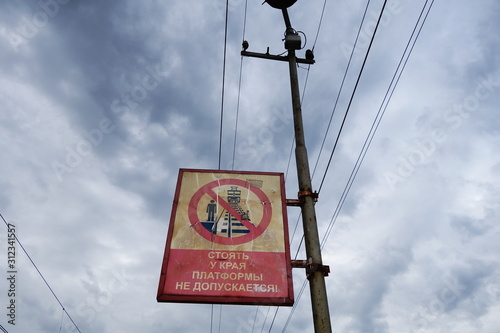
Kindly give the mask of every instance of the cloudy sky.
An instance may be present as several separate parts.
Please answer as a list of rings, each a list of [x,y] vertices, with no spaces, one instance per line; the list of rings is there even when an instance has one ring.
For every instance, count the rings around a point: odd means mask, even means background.
[[[156,303],[156,295],[170,213],[179,168],[218,169],[225,12],[225,1],[85,1],[74,0],[4,1],[0,2],[0,148],[0,213],[16,230],[18,238],[81,332],[312,332],[311,308],[307,288],[300,294],[306,273],[294,268],[295,307],[240,306]],[[500,119],[495,115],[500,104],[500,3],[495,0],[434,1],[388,1],[353,99],[349,104],[383,1],[370,2],[328,132],[329,123],[367,3],[366,1],[299,0],[289,11],[293,27],[307,35],[307,48],[314,48],[316,64],[298,68],[308,151],[315,190],[322,189],[316,208],[324,260],[332,269],[326,280],[332,325],[335,332],[496,332],[500,330],[500,229],[497,221],[500,215]],[[242,38],[249,40],[249,51],[282,54],[284,26],[281,12],[259,1],[229,0],[221,169],[285,172],[287,197],[295,199],[298,188],[293,158],[289,160],[293,140],[288,65],[282,62],[240,57]],[[1,257],[0,324],[9,332],[77,332],[73,324],[18,244],[16,255],[16,326],[8,324],[8,228],[3,226],[0,238]],[[423,7],[429,13],[388,105],[384,99]],[[305,259],[298,208],[288,207],[292,257]],[[348,113],[337,146],[333,149],[346,109]],[[369,135],[373,124],[378,124],[375,136]],[[323,23],[317,35],[324,3]]]

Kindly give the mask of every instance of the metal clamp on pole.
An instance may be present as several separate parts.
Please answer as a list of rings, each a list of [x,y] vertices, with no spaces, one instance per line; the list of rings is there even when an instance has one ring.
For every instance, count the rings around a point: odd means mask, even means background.
[[[306,273],[307,279],[310,279],[312,274],[313,273],[318,271],[322,272],[324,276],[328,276],[330,272],[330,268],[328,265],[316,264],[311,264],[306,267]]]
[[[309,196],[311,196],[312,197],[314,202],[317,202],[318,200],[319,194],[315,191],[316,192],[305,191],[301,191],[299,192],[298,193],[298,199],[286,199],[286,205],[289,206],[301,206],[304,201],[304,197]]]
[[[328,265],[324,265],[315,263],[312,262],[312,258],[307,259],[309,260],[291,260],[291,264],[293,268],[304,268],[306,269],[306,273],[307,279],[310,279],[311,275],[315,272],[319,271],[323,273],[324,276],[328,276],[330,272],[330,268]]]
[[[305,200],[303,198],[307,196],[311,196],[312,197],[314,202],[316,202],[318,201],[319,193],[318,195],[317,191],[313,192],[305,190],[303,191],[299,191],[298,193],[298,197],[300,201],[301,201]]]

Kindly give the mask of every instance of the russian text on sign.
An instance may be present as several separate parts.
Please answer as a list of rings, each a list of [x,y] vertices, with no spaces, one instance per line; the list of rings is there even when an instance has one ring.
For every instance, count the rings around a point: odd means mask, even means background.
[[[208,272],[192,271],[192,279],[205,280],[212,279],[219,280],[217,279],[228,280],[226,279],[233,280],[258,281],[263,281],[263,274],[251,273],[239,273],[231,272],[233,273],[221,272]]]

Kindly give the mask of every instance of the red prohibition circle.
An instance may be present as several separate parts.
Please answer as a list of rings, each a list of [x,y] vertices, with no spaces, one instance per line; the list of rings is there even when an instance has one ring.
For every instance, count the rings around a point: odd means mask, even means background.
[[[208,183],[199,189],[193,196],[190,201],[188,208],[188,217],[192,227],[204,238],[212,242],[224,245],[237,245],[246,243],[260,236],[266,229],[270,223],[272,215],[272,207],[267,196],[262,190],[251,185],[247,182],[239,179],[220,179]],[[248,189],[254,193],[259,199],[262,204],[263,210],[262,220],[258,225],[254,225],[247,221],[246,221],[245,225],[250,231],[249,233],[236,237],[223,237],[213,233],[208,230],[201,224],[201,220],[198,215],[198,206],[201,199],[205,194],[210,196],[213,199],[221,203],[221,199],[212,189],[224,185],[237,185]],[[243,223],[245,221],[239,221]]]

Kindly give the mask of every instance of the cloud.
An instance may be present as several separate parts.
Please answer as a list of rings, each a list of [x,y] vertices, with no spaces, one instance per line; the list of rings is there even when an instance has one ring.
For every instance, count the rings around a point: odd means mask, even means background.
[[[278,330],[287,325],[287,333],[313,330],[307,289],[294,310],[263,307],[180,304],[158,304],[155,299],[178,168],[214,168],[218,167],[225,10],[225,1],[191,3],[177,0],[161,3],[44,0],[31,3],[8,2],[0,4],[0,104],[0,149],[3,153],[0,166],[0,213],[17,226],[19,238],[81,331],[190,331],[206,331],[210,326],[221,331],[238,331]],[[499,74],[497,1],[486,1],[479,6],[464,0],[450,5],[436,1],[338,217],[334,213],[424,1],[390,1],[328,171],[316,208],[321,239],[334,223],[323,250],[324,262],[332,267],[327,282],[332,323],[335,331],[355,332],[430,331],[496,332],[500,280],[496,263],[498,227],[498,104]],[[242,37],[250,42],[249,51],[276,54],[283,53],[283,15],[264,3],[229,0],[229,12],[221,166],[230,169],[287,172],[287,197],[297,198],[288,68],[287,63],[240,57]],[[324,1],[297,2],[290,10],[292,25],[307,36],[307,48],[314,48],[316,64],[298,68],[306,137],[311,169],[322,152],[312,184],[319,187],[363,58],[370,32],[383,2],[371,2],[361,44],[357,48],[324,147],[320,149],[366,2],[326,3],[321,30],[314,45]],[[18,246],[19,274],[18,295],[19,309],[16,327],[8,326],[10,332],[37,332],[74,331],[74,326]],[[300,221],[291,246],[292,253],[305,260]],[[291,232],[299,220],[299,208],[288,208]],[[296,297],[304,279],[304,271],[293,271]],[[7,306],[8,296],[0,293],[0,304]],[[7,237],[2,236],[0,246],[6,248]],[[245,6],[247,18],[243,36]]]

